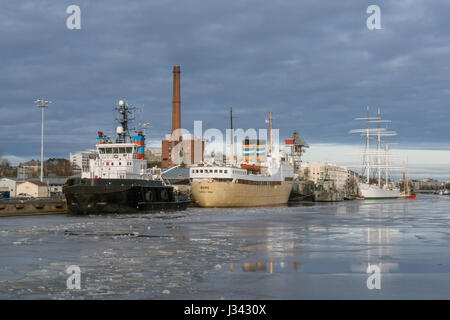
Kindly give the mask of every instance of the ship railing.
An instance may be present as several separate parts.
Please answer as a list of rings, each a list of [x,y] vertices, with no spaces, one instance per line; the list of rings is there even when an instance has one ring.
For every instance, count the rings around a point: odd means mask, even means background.
[[[168,178],[163,175],[161,175],[161,178],[164,184],[167,185],[171,185],[170,180],[169,182]]]

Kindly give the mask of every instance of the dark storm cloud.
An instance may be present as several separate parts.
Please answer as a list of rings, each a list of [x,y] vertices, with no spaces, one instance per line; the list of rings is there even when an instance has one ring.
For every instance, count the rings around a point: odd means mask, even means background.
[[[228,109],[233,106],[238,128],[263,127],[266,114],[271,108],[283,138],[296,129],[310,142],[358,142],[359,137],[351,137],[346,132],[359,125],[352,119],[363,114],[365,106],[370,105],[373,111],[380,107],[384,116],[393,120],[392,127],[400,133],[397,140],[413,144],[447,144],[448,138],[450,85],[449,76],[450,47],[448,14],[450,7],[447,1],[258,1],[229,1],[203,0],[189,1],[24,1],[2,3],[0,26],[1,60],[0,151],[6,154],[28,157],[40,154],[40,113],[33,103],[36,98],[43,97],[54,101],[46,114],[46,155],[67,157],[69,152],[91,147],[95,141],[96,130],[101,129],[113,135],[113,106],[121,97],[138,107],[144,106],[143,121],[151,123],[149,139],[153,141],[161,139],[171,126],[172,65],[182,65],[182,125],[191,131],[194,120],[203,120],[204,129],[213,127],[222,129],[228,126]],[[382,30],[369,31],[366,27],[366,7],[374,3],[381,7]],[[81,8],[82,30],[67,30],[66,25],[66,7],[77,3]]]

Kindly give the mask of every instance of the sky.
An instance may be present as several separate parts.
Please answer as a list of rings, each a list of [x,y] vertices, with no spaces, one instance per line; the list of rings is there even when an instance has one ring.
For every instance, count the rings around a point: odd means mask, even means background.
[[[203,120],[203,128],[217,128],[223,130],[229,126],[229,108],[233,107],[234,126],[241,128],[265,128],[267,113],[271,110],[282,139],[289,137],[296,129],[311,146],[305,155],[306,160],[335,162],[341,164],[353,162],[345,153],[361,147],[362,138],[347,132],[363,125],[354,118],[364,116],[366,106],[370,106],[373,116],[380,107],[382,118],[393,120],[388,127],[399,134],[391,140],[417,175],[448,178],[450,171],[450,19],[450,3],[445,0],[348,1],[320,0],[309,1],[205,0],[88,1],[84,0],[58,1],[20,1],[1,2],[0,37],[0,152],[14,163],[40,156],[41,113],[33,102],[40,97],[53,102],[45,112],[45,157],[69,157],[69,153],[93,147],[98,129],[114,136],[115,116],[112,110],[120,98],[141,109],[135,121],[150,122],[147,137],[150,145],[156,147],[171,127],[172,66],[181,65],[181,93],[182,127],[192,131],[194,120]],[[81,10],[81,30],[69,30],[66,25],[68,5],[77,4]],[[366,12],[368,5],[379,5],[381,29],[368,30],[366,22],[370,15]]]

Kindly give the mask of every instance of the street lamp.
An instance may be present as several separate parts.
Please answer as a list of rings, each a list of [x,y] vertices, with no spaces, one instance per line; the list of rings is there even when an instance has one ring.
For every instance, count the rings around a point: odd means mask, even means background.
[[[47,108],[51,101],[47,101],[42,99],[39,99],[34,102],[37,104],[37,107],[41,108],[42,115],[41,134],[41,160],[40,177],[40,181],[43,182],[43,160],[44,162],[43,155],[44,135],[44,109]]]

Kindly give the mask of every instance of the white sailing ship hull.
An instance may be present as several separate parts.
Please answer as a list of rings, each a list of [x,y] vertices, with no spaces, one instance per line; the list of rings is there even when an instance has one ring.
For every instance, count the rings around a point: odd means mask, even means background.
[[[400,190],[395,188],[396,189],[390,189],[382,187],[379,187],[378,185],[363,183],[358,183],[358,186],[361,194],[364,199],[389,199],[398,198],[400,195]]]

